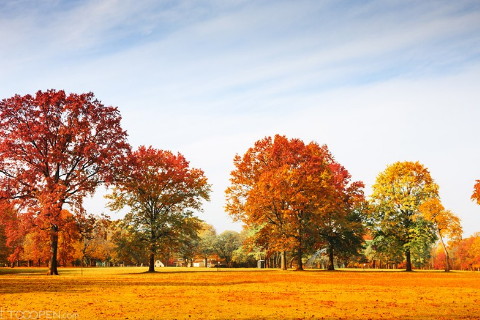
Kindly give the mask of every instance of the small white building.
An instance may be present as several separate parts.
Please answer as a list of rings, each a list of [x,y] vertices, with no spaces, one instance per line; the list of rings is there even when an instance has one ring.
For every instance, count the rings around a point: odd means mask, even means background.
[[[193,267],[205,267],[205,261],[203,260],[199,261],[199,260],[193,262]]]

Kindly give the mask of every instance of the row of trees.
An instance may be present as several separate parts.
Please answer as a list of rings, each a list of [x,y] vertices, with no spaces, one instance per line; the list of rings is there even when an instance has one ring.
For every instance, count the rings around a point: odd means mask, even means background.
[[[58,263],[62,266],[130,265],[143,265],[148,263],[151,255],[151,249],[149,241],[145,241],[144,234],[134,227],[128,219],[123,219],[112,221],[106,216],[87,215],[83,216],[74,215],[66,210],[62,210],[63,217],[67,222],[59,233],[58,248]],[[233,231],[226,231],[218,235],[212,226],[201,222],[199,231],[190,237],[184,236],[180,239],[167,245],[159,246],[155,253],[164,265],[177,265],[192,266],[194,262],[202,261],[201,266],[219,265],[224,266],[240,265],[245,266],[252,266],[256,263],[254,259],[244,257],[240,248],[245,237],[243,234]],[[51,258],[48,242],[49,238],[48,230],[40,230],[31,226],[29,221],[22,215],[9,215],[10,221],[3,221],[0,225],[0,265],[8,264],[13,267],[18,264],[30,266],[42,266],[48,263]],[[16,230],[15,242],[10,234],[11,230]],[[8,215],[2,215],[3,219]]]
[[[190,167],[188,161],[180,154],[142,146],[133,152],[127,140],[127,134],[120,126],[121,116],[116,108],[103,106],[92,94],[67,95],[62,91],[49,90],[35,95],[17,96],[0,101],[0,216],[5,246],[15,251],[28,241],[36,243],[49,238],[49,274],[58,274],[57,266],[60,237],[64,245],[77,227],[83,238],[96,228],[96,220],[87,214],[82,206],[83,197],[94,193],[97,185],[111,186],[108,205],[113,211],[127,208],[128,212],[123,222],[124,234],[118,238],[123,241],[130,237],[141,242],[137,251],[148,251],[149,271],[154,271],[155,254],[175,250],[189,251],[202,229],[202,222],[194,215],[209,198],[210,186],[202,170]],[[244,252],[265,252],[267,257],[278,256],[282,269],[287,268],[287,256],[292,257],[297,269],[302,270],[304,257],[324,249],[329,258],[328,269],[334,269],[334,260],[359,255],[366,238],[371,237],[370,248],[379,256],[390,258],[401,251],[405,257],[407,270],[411,270],[411,253],[427,252],[438,237],[444,245],[447,269],[449,269],[448,251],[443,239],[455,240],[461,233],[460,223],[453,213],[442,207],[437,188],[427,169],[417,162],[399,162],[388,167],[378,177],[369,201],[365,199],[362,182],[352,181],[349,172],[335,160],[327,147],[277,135],[260,140],[242,156],[235,156],[230,188],[226,190],[226,210],[235,219],[243,222],[246,229]],[[480,201],[478,180],[472,198]]]
[[[10,221],[10,225],[5,224],[6,242],[11,248],[24,232],[14,225],[15,218],[29,221],[26,228],[36,234],[48,234],[50,247],[49,274],[58,275],[57,264],[59,238],[61,234],[66,234],[71,222],[64,209],[68,209],[79,220],[89,223],[82,205],[83,198],[94,193],[97,186],[101,184],[113,187],[109,206],[114,209],[129,208],[127,219],[132,228],[142,235],[142,241],[148,243],[150,255],[150,271],[153,271],[154,254],[162,246],[174,246],[196,233],[200,227],[200,221],[192,215],[195,210],[200,210],[202,201],[209,198],[210,187],[202,170],[192,168],[182,155],[152,148],[141,147],[133,152],[127,141],[127,134],[120,126],[121,117],[117,108],[103,106],[91,93],[66,95],[64,91],[49,90],[45,92],[39,91],[36,95],[16,96],[0,101],[0,197],[3,220]]]
[[[368,244],[370,258],[398,262],[399,255],[404,257],[406,271],[412,271],[412,253],[427,260],[435,241],[440,240],[445,254],[445,270],[450,270],[449,253],[445,242],[446,238],[452,241],[460,240],[462,230],[459,219],[441,204],[437,185],[426,168],[418,162],[396,162],[379,174],[373,187],[373,192],[368,201],[364,197],[362,182],[352,182],[349,172],[335,160],[326,146],[321,146],[313,142],[306,144],[300,140],[277,135],[260,140],[241,157],[237,155],[234,161],[235,169],[232,173],[231,186],[226,190],[227,198],[226,209],[234,218],[243,222],[248,229],[252,230],[251,242],[269,252],[277,252],[283,255],[288,251],[296,257],[296,269],[303,270],[303,257],[323,249],[329,256],[328,270],[334,269],[334,258],[343,259],[359,255],[363,245]],[[372,239],[366,243],[367,237]]]
[[[131,265],[142,265],[148,263],[150,254],[148,244],[142,239],[142,235],[130,225],[126,219],[111,221],[108,217],[89,215],[83,217],[75,216],[66,210],[62,213],[69,222],[60,233],[58,254],[59,266]],[[177,242],[176,246],[161,246],[156,252],[158,257],[165,265],[202,266],[230,266],[257,267],[257,260],[263,260],[263,265],[269,267],[281,267],[282,253],[269,251],[251,242],[252,231],[245,230],[240,233],[228,230],[218,235],[212,225],[202,223],[199,232],[192,238],[183,237],[184,242]],[[10,215],[10,221],[0,222],[0,265],[7,264],[14,265],[20,263],[31,266],[43,266],[50,260],[47,232],[27,227],[29,222]],[[412,246],[412,264],[418,268],[447,269],[446,261],[450,261],[452,269],[467,270],[480,270],[480,233],[471,237],[450,242],[446,253],[444,245],[440,242],[432,246],[418,245],[418,243]],[[366,236],[364,244],[356,255],[347,252],[337,253],[335,257],[335,264],[341,266],[377,268],[405,268],[404,255],[400,247],[388,246],[386,242]],[[317,250],[316,253],[304,255],[303,260],[310,267],[328,267],[330,257],[326,250]],[[17,230],[15,241],[7,244],[6,228]],[[285,254],[288,266],[295,262],[292,253]],[[448,253],[450,259],[446,259]]]

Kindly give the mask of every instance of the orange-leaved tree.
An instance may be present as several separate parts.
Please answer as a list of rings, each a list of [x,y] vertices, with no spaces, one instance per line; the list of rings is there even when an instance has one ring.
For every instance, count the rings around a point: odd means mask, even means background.
[[[454,245],[455,255],[455,261],[456,265],[459,269],[466,270],[476,270],[480,271],[480,233],[476,232],[471,236],[455,243]]]
[[[226,211],[236,219],[244,222],[246,226],[257,231],[256,235],[257,243],[270,250],[275,250],[282,253],[282,269],[286,269],[284,254],[286,250],[294,253],[297,270],[303,270],[302,255],[312,249],[325,240],[320,237],[319,229],[324,229],[327,216],[339,209],[338,200],[344,198],[339,195],[345,184],[335,182],[338,178],[332,166],[335,162],[327,147],[313,142],[306,144],[298,139],[289,139],[284,136],[277,135],[273,138],[267,137],[258,141],[241,158],[238,154],[234,159],[235,170],[231,172],[231,185],[226,191],[227,202]]]
[[[474,186],[474,191],[471,197],[471,199],[475,201],[479,204],[480,204],[480,180],[476,180],[476,184]]]
[[[0,243],[0,258],[7,260],[13,268],[16,261],[18,261],[23,253],[25,237],[27,235],[28,223],[27,219],[19,214],[15,204],[16,201],[0,200],[0,240],[3,243]]]
[[[147,147],[141,146],[130,156],[128,169],[123,172],[122,177],[117,183],[112,193],[106,197],[110,199],[109,207],[117,211],[127,206],[129,210],[125,218],[148,246],[149,252],[149,272],[154,272],[155,255],[160,248],[167,246],[178,246],[187,237],[195,237],[197,232],[201,227],[200,220],[193,215],[195,210],[200,211],[204,200],[209,200],[210,186],[202,170],[190,167],[188,162],[183,155]]]
[[[66,205],[81,212],[83,198],[87,195],[92,194],[100,183],[109,183],[113,181],[114,173],[122,164],[129,151],[129,146],[126,140],[127,135],[120,125],[121,117],[117,108],[105,106],[96,99],[92,93],[67,95],[64,91],[49,90],[44,92],[39,91],[34,95],[16,96],[0,101],[0,189],[2,198],[19,200],[24,213],[31,215],[36,228],[48,230],[50,246],[49,275],[58,274],[57,265],[57,257],[59,232],[66,223],[61,214],[62,210]]]
[[[451,240],[457,240],[461,239],[462,229],[459,218],[450,211],[445,209],[438,198],[432,198],[427,200],[422,204],[420,205],[419,210],[425,219],[434,223],[445,254],[445,271],[450,271],[451,267],[449,253],[444,241],[444,237],[447,237]]]

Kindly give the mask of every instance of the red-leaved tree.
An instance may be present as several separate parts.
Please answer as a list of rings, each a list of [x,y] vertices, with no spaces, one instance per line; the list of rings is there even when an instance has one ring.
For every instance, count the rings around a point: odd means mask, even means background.
[[[201,227],[200,220],[193,215],[194,211],[200,211],[205,200],[209,201],[210,186],[202,170],[190,167],[189,163],[183,155],[142,146],[130,155],[129,169],[124,171],[123,178],[117,182],[112,194],[107,197],[112,201],[108,204],[112,210],[119,210],[125,207],[129,209],[125,219],[133,228],[138,235],[139,239],[148,246],[149,254],[149,272],[154,272],[155,254],[160,250],[168,248],[177,247],[188,238],[195,238],[197,232]]]
[[[49,263],[49,275],[58,274],[57,265],[58,235],[65,223],[61,213],[65,205],[81,212],[83,198],[87,195],[92,194],[100,183],[109,183],[113,181],[115,170],[121,166],[130,149],[126,140],[127,135],[120,125],[121,117],[117,108],[105,106],[95,98],[92,93],[67,95],[64,91],[49,90],[44,92],[39,91],[34,95],[16,96],[0,101],[0,189],[2,198],[20,200],[24,214],[31,215],[35,227],[49,231],[51,257]]]

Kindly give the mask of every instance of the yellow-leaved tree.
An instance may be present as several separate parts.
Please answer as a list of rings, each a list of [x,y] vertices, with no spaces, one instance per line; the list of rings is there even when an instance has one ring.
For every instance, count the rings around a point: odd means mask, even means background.
[[[412,271],[411,254],[411,250],[416,244],[429,242],[432,243],[435,241],[435,234],[434,225],[425,219],[418,208],[429,199],[438,197],[438,186],[433,180],[428,170],[423,165],[418,162],[406,162],[397,162],[389,166],[377,176],[376,182],[373,186],[373,192],[371,196],[371,203],[373,208],[372,217],[374,235],[379,238],[384,239],[391,245],[395,244],[403,250],[406,261],[406,271]]]

